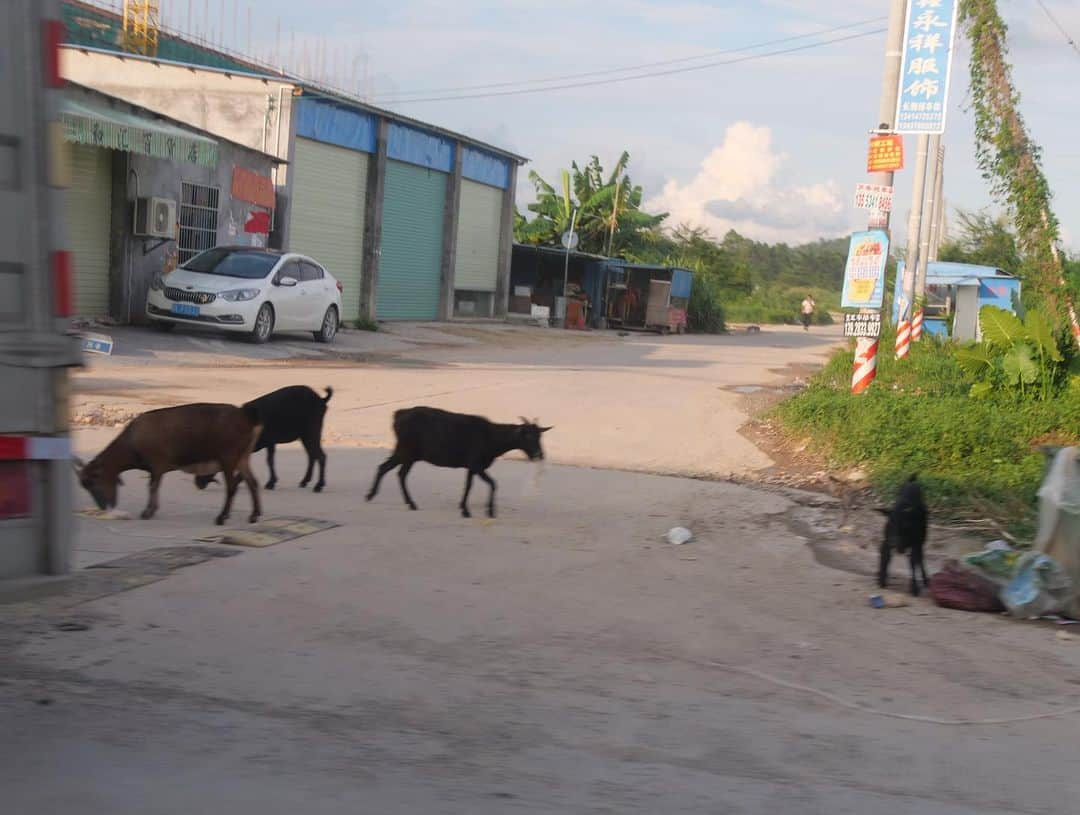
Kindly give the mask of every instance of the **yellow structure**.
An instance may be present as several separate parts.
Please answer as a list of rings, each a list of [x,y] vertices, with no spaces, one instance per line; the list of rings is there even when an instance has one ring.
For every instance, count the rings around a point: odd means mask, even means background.
[[[124,0],[123,15],[123,47],[125,51],[146,56],[157,56],[159,37],[159,0]]]

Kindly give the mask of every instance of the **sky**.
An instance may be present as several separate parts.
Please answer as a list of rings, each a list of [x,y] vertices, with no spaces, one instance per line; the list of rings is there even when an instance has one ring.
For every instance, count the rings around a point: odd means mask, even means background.
[[[561,168],[596,154],[609,166],[624,149],[631,151],[631,178],[645,189],[646,209],[670,212],[669,225],[685,222],[706,227],[718,238],[731,228],[757,240],[793,243],[839,236],[865,226],[865,215],[852,206],[854,184],[865,180],[867,131],[876,124],[883,68],[884,33],[785,55],[644,80],[540,93],[442,101],[404,102],[405,95],[450,88],[530,80],[696,56],[879,18],[857,30],[884,28],[889,0],[849,0],[843,3],[802,0],[546,0],[457,0],[451,4],[434,0],[259,0],[253,21],[252,48],[265,56],[277,48],[280,20],[282,51],[299,56],[319,43],[337,58],[339,83],[358,82],[376,105],[471,136],[530,158],[519,175],[518,203],[521,210],[532,198],[529,169],[554,182]],[[1080,250],[1080,144],[1073,132],[1080,123],[1075,87],[1080,77],[1080,56],[1034,0],[998,0],[1010,31],[1011,57],[1029,131],[1041,148],[1066,246]],[[972,210],[994,206],[974,159],[973,121],[967,105],[968,49],[961,35],[955,52],[946,135],[945,193],[951,219],[956,207]],[[911,193],[915,138],[907,138],[908,170],[897,174],[893,222],[894,246],[903,242]],[[1043,0],[1070,36],[1080,39],[1080,1]],[[233,19],[240,21],[235,35],[245,49],[245,0],[224,0],[227,40]],[[186,0],[162,0],[166,20],[185,26]],[[207,7],[214,27],[222,0],[194,0],[194,26]]]

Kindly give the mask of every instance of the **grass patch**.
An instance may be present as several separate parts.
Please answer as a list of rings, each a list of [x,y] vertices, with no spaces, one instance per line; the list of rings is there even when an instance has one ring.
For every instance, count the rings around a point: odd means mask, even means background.
[[[904,363],[897,362],[889,352],[879,353],[877,379],[861,397],[849,394],[854,351],[838,352],[807,389],[773,410],[788,432],[809,437],[811,446],[835,466],[859,465],[868,472],[873,487],[889,497],[910,474],[918,473],[927,493],[928,502],[939,515],[958,517],[993,517],[1018,535],[1030,535],[1037,490],[1044,474],[1045,458],[1036,447],[1037,443],[1072,444],[1080,440],[1080,394],[1074,389],[1042,403],[1002,394],[975,400],[967,395],[971,384],[952,355],[952,346],[924,337]],[[893,336],[882,336],[882,350],[893,348]]]
[[[839,297],[836,292],[823,289],[802,289],[778,287],[763,288],[757,290],[751,295],[729,297],[724,299],[725,316],[730,322],[762,324],[784,324],[793,325],[799,323],[801,302],[808,292],[812,294],[817,305],[813,318],[813,325],[830,325],[834,322],[829,312],[839,310]]]

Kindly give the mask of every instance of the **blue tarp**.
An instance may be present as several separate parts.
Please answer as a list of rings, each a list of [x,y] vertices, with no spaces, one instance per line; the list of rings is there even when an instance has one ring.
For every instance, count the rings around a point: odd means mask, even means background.
[[[672,275],[670,296],[673,298],[689,298],[691,294],[692,282],[692,274],[690,271],[676,268],[672,270]]]
[[[388,158],[448,173],[453,172],[454,154],[454,143],[450,140],[422,130],[391,122],[388,129],[387,154]]]
[[[376,151],[377,120],[373,115],[352,109],[323,100],[305,96],[300,99],[296,108],[297,124],[296,131],[298,136],[340,146],[349,149],[371,153]]]
[[[464,147],[462,155],[462,174],[464,178],[506,190],[509,184],[510,172],[510,161],[471,147]]]

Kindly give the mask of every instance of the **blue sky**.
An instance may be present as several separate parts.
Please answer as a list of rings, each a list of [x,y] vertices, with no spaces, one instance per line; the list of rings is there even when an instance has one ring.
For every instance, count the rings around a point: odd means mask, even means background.
[[[608,164],[625,148],[632,154],[631,172],[652,206],[672,210],[672,221],[698,222],[720,235],[730,226],[757,239],[797,241],[841,235],[865,222],[851,204],[854,183],[864,180],[866,131],[875,124],[881,80],[884,33],[809,51],[637,82],[517,96],[386,105],[399,112],[480,138],[531,157],[530,168],[553,180],[562,166],[596,153]],[[252,41],[263,56],[275,48],[277,19],[283,32],[295,32],[296,55],[322,41],[339,57],[338,77],[351,82],[353,57],[365,57],[368,91],[378,105],[408,92],[549,77],[678,58],[812,32],[888,14],[888,0],[850,0],[844,4],[790,0],[712,2],[689,0],[546,0],[458,0],[452,4],[423,0],[306,0],[258,0]],[[1010,29],[1015,78],[1023,96],[1022,109],[1044,158],[1067,245],[1080,249],[1080,155],[1075,86],[1080,79],[1080,58],[1033,0],[999,0]],[[965,111],[968,51],[962,37],[955,57],[946,146],[946,194],[949,206],[973,209],[993,204],[975,163],[971,114]],[[898,174],[893,234],[902,241],[912,182],[910,171]],[[1080,4],[1072,0],[1045,0],[1067,31],[1080,39]],[[187,25],[185,0],[165,0],[167,21]],[[242,46],[246,0],[226,0],[226,30],[231,33],[232,7],[238,4]],[[523,172],[519,184],[519,203],[529,200],[530,188]],[[216,27],[221,0],[210,0],[212,24]],[[197,25],[206,0],[195,0],[193,15]],[[287,52],[293,39],[286,34],[281,49]],[[913,160],[914,139],[908,139],[908,157]],[[356,76],[364,75],[363,62],[356,61]]]

